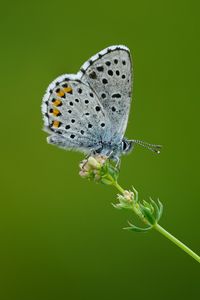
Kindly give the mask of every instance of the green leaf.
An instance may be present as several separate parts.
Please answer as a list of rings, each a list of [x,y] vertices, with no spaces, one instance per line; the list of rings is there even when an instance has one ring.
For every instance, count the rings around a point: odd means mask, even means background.
[[[150,199],[150,200],[154,208],[154,212],[156,220],[157,222],[159,220],[160,216],[160,211],[158,206],[155,201],[151,198]]]
[[[108,185],[112,185],[112,181],[111,180],[106,178],[102,178],[101,181],[102,183]]]
[[[157,200],[159,207],[159,217],[158,221],[160,219],[163,213],[163,205],[158,198]]]
[[[149,231],[152,227],[151,226],[146,228],[144,228],[138,227],[129,222],[128,222],[130,226],[128,227],[123,228],[123,229],[137,232],[145,232]]]
[[[144,206],[150,209],[153,214],[154,211],[154,207],[151,205],[152,204],[144,200],[142,201],[144,205]]]
[[[153,214],[150,209],[144,206],[140,203],[140,209],[146,220],[152,225],[154,225],[156,220],[155,219],[154,215]]]
[[[117,180],[119,173],[119,171],[111,165],[108,165],[108,173],[112,176],[115,181]]]
[[[120,210],[122,209],[119,204],[117,204],[111,203],[112,206],[117,209]]]
[[[136,189],[132,186],[133,194],[134,192],[134,197],[133,198],[135,203],[139,202],[138,201],[138,193]]]

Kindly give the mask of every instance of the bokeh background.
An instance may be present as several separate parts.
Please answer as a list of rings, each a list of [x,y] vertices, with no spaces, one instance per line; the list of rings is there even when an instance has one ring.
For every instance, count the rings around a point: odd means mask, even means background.
[[[197,299],[200,291],[199,264],[155,231],[144,234],[122,231],[127,219],[133,220],[131,215],[115,210],[110,204],[115,201],[116,191],[110,187],[95,184],[82,179],[78,176],[78,164],[83,157],[80,153],[67,152],[47,144],[40,110],[41,100],[47,86],[57,76],[64,73],[76,73],[84,61],[97,52],[112,44],[125,44],[130,48],[133,56],[135,78],[133,102],[126,136],[164,145],[162,153],[158,156],[138,146],[132,154],[122,158],[120,184],[127,189],[134,185],[141,198],[158,197],[164,204],[164,213],[160,224],[200,254],[199,219],[200,200],[199,189],[199,138],[200,112],[200,41],[199,1],[169,0],[97,1],[20,1],[1,2],[0,22],[1,82],[1,191],[0,228],[1,234],[0,259],[1,287],[0,292],[2,300],[36,300],[72,299],[76,300],[107,299]]]

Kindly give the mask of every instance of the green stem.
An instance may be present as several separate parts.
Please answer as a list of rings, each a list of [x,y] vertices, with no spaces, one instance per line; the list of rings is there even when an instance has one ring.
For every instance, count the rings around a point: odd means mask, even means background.
[[[175,244],[189,255],[194,258],[194,259],[200,263],[200,257],[194,252],[179,240],[176,238],[162,227],[158,224],[156,224],[152,227],[155,229],[159,232],[164,236],[170,240]]]
[[[114,186],[119,190],[119,193],[120,191],[123,195],[125,191],[117,182],[114,182],[113,185]]]
[[[194,258],[194,259],[200,263],[200,257],[194,252],[179,240],[176,238],[162,227],[158,224],[156,224],[152,227],[159,232],[164,236],[170,240],[175,244],[189,255]],[[114,186],[118,189],[120,193],[124,194],[125,190],[116,182],[113,182],[113,186]],[[138,214],[136,209],[132,210],[137,214]]]

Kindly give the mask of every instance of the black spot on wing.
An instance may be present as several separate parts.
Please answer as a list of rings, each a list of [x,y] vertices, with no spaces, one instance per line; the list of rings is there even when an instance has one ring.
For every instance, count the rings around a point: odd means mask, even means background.
[[[111,62],[110,61],[106,61],[105,65],[106,64],[108,66],[112,65],[111,64]]]
[[[117,93],[115,94],[114,95],[113,93],[112,98],[121,98],[121,94]]]
[[[103,77],[102,82],[103,84],[107,84],[108,82],[108,80],[104,78]]]
[[[90,73],[89,76],[91,79],[97,79],[97,76],[95,72],[94,71]]]
[[[103,66],[98,66],[97,69],[99,72],[103,72],[104,70]]]

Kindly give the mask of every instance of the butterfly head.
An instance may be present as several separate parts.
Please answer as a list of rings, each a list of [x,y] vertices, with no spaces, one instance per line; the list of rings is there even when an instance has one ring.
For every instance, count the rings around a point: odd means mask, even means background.
[[[125,154],[126,154],[132,151],[134,146],[134,142],[130,140],[128,140],[124,138],[122,141],[121,148],[122,146],[122,153]]]

